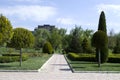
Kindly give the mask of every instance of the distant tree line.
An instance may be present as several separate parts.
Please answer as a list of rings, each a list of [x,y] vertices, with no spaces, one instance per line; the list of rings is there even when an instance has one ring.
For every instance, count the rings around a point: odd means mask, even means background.
[[[70,31],[70,34],[65,33],[68,31],[62,28],[61,29],[55,28],[54,29],[50,31],[45,29],[38,29],[34,32],[35,38],[35,46],[33,46],[37,49],[39,49],[43,47],[45,42],[47,41],[50,42],[55,51],[58,50],[66,50],[64,51],[69,52],[84,53],[90,53],[94,52],[94,50],[92,46],[91,45],[91,39],[93,34],[93,30],[87,30],[89,29],[84,30],[80,27],[82,26],[75,26],[75,28]]]

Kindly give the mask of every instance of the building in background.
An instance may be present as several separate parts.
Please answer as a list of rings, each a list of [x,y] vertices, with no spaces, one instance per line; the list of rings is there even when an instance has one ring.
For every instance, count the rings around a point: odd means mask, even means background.
[[[43,25],[38,25],[38,27],[33,30],[36,31],[38,29],[48,29],[46,30],[50,31],[56,27],[53,25],[45,24]]]

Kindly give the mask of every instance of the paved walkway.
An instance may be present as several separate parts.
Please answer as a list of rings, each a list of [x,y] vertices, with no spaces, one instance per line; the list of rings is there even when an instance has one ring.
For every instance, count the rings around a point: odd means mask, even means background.
[[[40,70],[39,68],[39,72],[0,72],[0,80],[120,80],[120,74],[116,73],[108,73],[110,74],[104,73],[72,73],[69,68],[69,66],[68,66],[66,61],[65,60],[63,55],[55,54],[54,54]]]
[[[43,72],[52,73],[72,73],[63,55],[58,54],[54,54],[42,67],[43,68],[39,69],[39,72]]]

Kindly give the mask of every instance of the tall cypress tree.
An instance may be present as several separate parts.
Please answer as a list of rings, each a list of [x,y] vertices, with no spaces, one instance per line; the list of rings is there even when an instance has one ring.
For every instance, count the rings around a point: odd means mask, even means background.
[[[106,22],[105,15],[104,11],[102,11],[100,15],[98,27],[98,30],[100,30],[106,33],[107,36]],[[106,45],[104,46],[100,49],[101,59],[101,63],[103,63],[107,61],[108,59],[108,42],[104,43]],[[98,53],[98,49],[96,49],[96,57],[98,61],[99,56],[98,55],[99,51]]]
[[[98,30],[102,30],[103,31],[107,34],[106,23],[105,14],[103,10],[100,15],[98,27]]]

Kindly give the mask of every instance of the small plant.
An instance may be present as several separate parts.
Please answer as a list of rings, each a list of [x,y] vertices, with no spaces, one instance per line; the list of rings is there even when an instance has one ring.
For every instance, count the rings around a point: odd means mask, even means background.
[[[46,42],[43,47],[43,53],[53,54],[51,53],[53,53],[53,49],[51,44],[49,43],[51,42]]]

